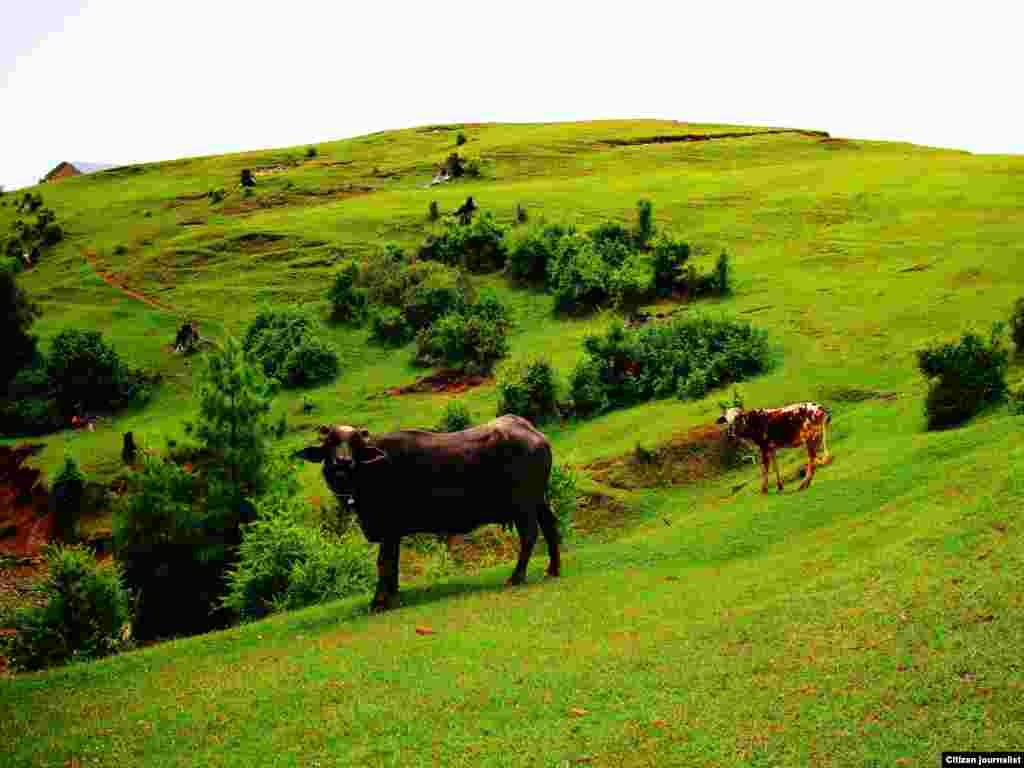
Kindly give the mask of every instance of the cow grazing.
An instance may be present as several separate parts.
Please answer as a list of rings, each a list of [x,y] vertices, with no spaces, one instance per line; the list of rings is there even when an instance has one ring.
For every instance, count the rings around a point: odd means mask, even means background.
[[[524,583],[528,562],[540,530],[544,534],[549,554],[548,576],[560,575],[560,556],[557,523],[546,497],[553,456],[548,439],[525,419],[510,414],[461,432],[439,433],[409,429],[371,436],[367,431],[349,426],[320,426],[321,444],[298,451],[294,457],[322,463],[325,483],[342,503],[352,506],[367,540],[380,544],[378,560],[379,581],[372,605],[373,609],[397,607],[400,538],[414,533],[464,534],[487,523],[514,523],[520,538],[519,558],[508,584]]]
[[[809,459],[804,479],[799,487],[801,491],[809,486],[813,478],[819,448],[823,451],[822,464],[829,460],[827,445],[827,427],[831,419],[831,413],[817,403],[807,402],[774,409],[754,409],[746,412],[741,408],[730,408],[717,420],[717,424],[727,424],[730,436],[743,438],[755,443],[760,450],[763,470],[762,493],[767,493],[768,477],[772,464],[774,464],[779,490],[783,491],[783,482],[779,471],[776,452],[780,448],[806,446]]]

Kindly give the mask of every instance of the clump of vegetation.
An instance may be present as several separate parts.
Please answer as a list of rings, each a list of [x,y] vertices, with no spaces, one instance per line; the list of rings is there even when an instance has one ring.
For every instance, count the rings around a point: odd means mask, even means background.
[[[416,333],[401,311],[394,307],[384,307],[374,311],[371,317],[371,339],[379,343],[391,346],[401,346],[409,342]]]
[[[510,241],[505,268],[506,275],[513,280],[525,283],[542,284],[546,281],[548,273],[548,265],[554,258],[562,238],[575,234],[573,227],[566,227],[559,225],[534,225],[518,233]]]
[[[496,362],[506,356],[509,348],[507,336],[511,323],[506,309],[491,292],[482,293],[479,300],[458,311],[450,312],[416,334],[417,350],[415,362],[422,365],[445,365],[457,367],[469,373],[487,373],[492,370]]]
[[[672,236],[662,233],[654,242],[652,251],[652,263],[654,275],[654,285],[656,294],[662,298],[670,296],[682,277],[684,267],[690,258],[690,248],[689,244]]]
[[[506,227],[497,223],[490,211],[473,219],[468,225],[460,225],[452,221],[446,221],[444,232],[439,235],[429,235],[418,251],[418,259],[438,261],[451,266],[457,266],[474,273],[482,273],[501,269],[506,263]]]
[[[536,424],[542,424],[559,416],[557,401],[560,386],[556,372],[550,361],[542,357],[532,357],[518,360],[501,372],[497,382],[498,398],[497,415],[512,414],[521,416]]]
[[[437,431],[442,432],[455,432],[467,429],[472,426],[472,420],[470,412],[467,406],[462,402],[458,400],[450,400],[446,405],[441,419],[437,427]]]
[[[403,311],[406,319],[415,331],[428,326],[445,315],[454,312],[464,311],[472,300],[472,289],[464,275],[460,270],[434,262],[422,262],[408,267],[412,279],[403,299]]]
[[[28,671],[37,670],[72,662],[99,658],[127,648],[130,644],[131,598],[123,583],[121,572],[116,562],[104,567],[98,566],[91,553],[85,547],[67,547],[56,545],[46,552],[47,574],[40,587],[46,604],[14,610],[12,624],[15,634],[8,638],[0,638],[0,648],[7,657],[12,669]]]
[[[1002,325],[996,324],[988,341],[973,332],[966,333],[958,341],[935,345],[918,351],[918,368],[931,383],[925,402],[925,411],[928,429],[938,429],[963,423],[989,405],[1002,401],[1007,395],[1006,376],[1009,364],[1009,354],[1001,341]]]
[[[1010,320],[1010,333],[1018,354],[1024,354],[1024,297],[1020,297],[1016,302]]]
[[[264,375],[275,378],[288,387],[308,386],[332,380],[337,376],[339,369],[338,353],[328,344],[315,335],[314,321],[309,315],[297,309],[266,309],[260,312],[246,330],[242,344],[243,350],[262,363]]]
[[[315,146],[308,146],[305,151],[305,156],[308,160],[316,157],[318,153]]]
[[[10,267],[17,272],[26,266],[35,265],[50,248],[60,242],[64,236],[63,230],[56,222],[56,216],[52,210],[40,207],[42,203],[42,197],[31,197],[32,204],[21,203],[18,208],[19,212],[35,214],[35,222],[26,222],[19,218],[14,221],[9,232],[0,242],[0,252],[10,260]],[[26,197],[30,197],[32,193],[26,193]]]
[[[361,323],[365,318],[368,306],[367,292],[363,289],[356,287],[359,271],[358,267],[354,262],[350,261],[341,267],[335,278],[334,282],[328,293],[328,298],[331,305],[333,319],[344,322],[357,325]]]
[[[244,527],[237,563],[227,570],[227,592],[220,603],[234,615],[244,620],[255,620],[271,613],[295,609],[368,592],[374,586],[376,574],[367,545],[356,534],[343,536],[334,535],[304,522],[311,512],[302,497],[283,493],[267,495],[256,505],[257,519]]]
[[[554,464],[549,479],[547,496],[549,504],[556,518],[559,537],[562,543],[570,540],[574,532],[573,522],[578,504],[578,476],[569,464]]]
[[[520,225],[527,223],[528,219],[528,215],[526,209],[519,203],[517,203],[515,211],[515,222]]]
[[[0,269],[0,314],[5,318],[4,339],[4,353],[0,357],[0,387],[6,386],[16,374],[38,358],[37,345],[37,338],[30,333],[31,327],[41,313],[38,304],[30,300],[26,292],[18,285],[16,272],[11,269]]]
[[[558,311],[589,311],[609,302],[628,313],[634,312],[649,296],[653,279],[653,272],[647,261],[639,254],[631,251],[613,236],[602,235],[597,246],[592,241],[575,235],[561,238],[552,260],[548,264],[548,285],[555,298],[555,306]]]
[[[440,214],[438,204],[436,200],[429,202],[427,220],[431,222],[435,222],[440,218]]]
[[[240,172],[240,182],[241,186],[246,188],[255,186],[255,181],[251,171],[251,169],[242,169]]]
[[[670,323],[627,330],[618,322],[604,335],[589,335],[584,341],[585,358],[570,375],[571,396],[576,413],[585,415],[646,400],[675,394],[682,399],[698,399],[710,391],[760,374],[770,367],[770,353],[766,334],[747,323],[726,319],[714,320],[702,317],[675,320]]]
[[[54,507],[55,538],[69,544],[74,537],[76,525],[80,515],[85,486],[85,478],[73,457],[65,454],[64,465],[52,483],[52,495]]]
[[[211,205],[220,204],[224,199],[226,194],[224,188],[216,188],[208,191],[208,198]]]
[[[463,132],[459,132],[456,137],[456,146],[462,146],[467,142],[467,138]]]
[[[639,249],[646,250],[655,233],[655,226],[653,220],[653,206],[651,202],[642,198],[637,204],[637,221],[635,235],[636,244]]]
[[[723,251],[720,255],[716,263],[715,272],[714,291],[720,296],[732,295],[732,282],[730,261],[727,253]]]

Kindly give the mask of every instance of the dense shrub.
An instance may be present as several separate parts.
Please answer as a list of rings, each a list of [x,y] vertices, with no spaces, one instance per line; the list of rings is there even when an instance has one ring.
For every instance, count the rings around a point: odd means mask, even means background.
[[[726,296],[732,294],[732,282],[730,262],[727,253],[723,251],[717,260],[714,274],[715,278],[714,287],[715,292],[720,296]]]
[[[632,253],[618,267],[609,271],[607,277],[607,291],[615,308],[629,316],[634,315],[641,304],[650,299],[654,275],[647,260],[639,254]]]
[[[690,245],[665,233],[654,240],[652,258],[652,266],[654,274],[654,284],[657,295],[661,297],[667,297],[671,295],[675,286],[681,279],[683,272],[683,268],[690,256]]]
[[[432,222],[437,221],[440,217],[439,209],[438,204],[436,200],[431,201],[428,207],[428,211],[427,220]]]
[[[314,321],[309,315],[297,309],[266,309],[260,312],[248,327],[243,338],[242,347],[251,358],[260,362],[266,376],[275,378],[288,386],[302,386],[322,383],[331,380],[337,375],[339,365],[336,351],[332,347],[315,336]],[[301,369],[304,363],[313,366],[308,370]]]
[[[605,222],[594,228],[590,233],[590,239],[595,251],[605,263],[612,267],[619,267],[635,249],[634,236],[622,225],[612,222]]]
[[[990,404],[1002,401],[1007,393],[1006,375],[1009,363],[1009,355],[1001,340],[1002,327],[997,323],[988,341],[972,332],[966,333],[957,341],[933,346],[918,351],[918,366],[921,373],[932,382],[925,403],[925,412],[929,430],[961,424]]]
[[[567,464],[554,464],[549,479],[547,496],[549,504],[557,520],[559,537],[563,543],[572,538],[574,530],[574,518],[578,504],[578,474]]]
[[[371,324],[371,338],[378,343],[394,346],[400,346],[409,342],[416,333],[400,310],[393,307],[385,307],[375,311],[372,315]]]
[[[55,397],[63,414],[69,418],[76,410],[78,405],[87,410],[105,409],[118,404],[125,398],[128,381],[128,372],[117,352],[104,341],[100,331],[72,329],[64,329],[54,339],[47,359],[47,375],[55,391]]]
[[[506,260],[506,228],[495,220],[492,213],[487,212],[475,218],[467,225],[461,225],[451,221],[446,221],[444,232],[439,235],[429,235],[418,251],[418,259],[438,261],[451,266],[457,266],[472,272],[479,273],[492,271],[503,268]]]
[[[1024,297],[1020,297],[1016,302],[1010,320],[1010,333],[1018,354],[1024,354]]]
[[[467,429],[472,426],[472,420],[470,412],[467,406],[462,402],[458,400],[450,400],[447,404],[437,428],[437,431],[444,432],[455,432]]]
[[[308,160],[316,157],[318,153],[316,147],[312,146],[308,146],[305,151],[305,156]]]
[[[517,203],[515,210],[515,220],[516,224],[525,224],[528,220],[528,215],[526,210],[521,204]]]
[[[559,388],[558,376],[549,360],[541,357],[533,357],[519,360],[502,371],[497,383],[498,397],[497,415],[512,414],[521,416],[536,424],[541,424],[560,415],[556,404]]]
[[[309,512],[305,501],[295,495],[273,494],[257,503],[257,520],[245,527],[237,563],[227,571],[227,592],[221,604],[243,620],[257,619],[274,612],[294,609],[368,592],[375,584],[376,570],[368,547],[359,535],[333,536],[304,522]]]
[[[422,262],[407,267],[407,286],[402,300],[405,318],[414,330],[422,329],[449,312],[462,311],[472,300],[471,286],[461,271],[456,268],[435,262]]]
[[[325,342],[315,337],[307,336],[289,352],[284,361],[282,369],[284,384],[289,387],[312,386],[332,380],[338,376],[340,364],[336,350]]]
[[[82,500],[85,487],[85,479],[73,457],[65,455],[64,465],[52,483],[51,501],[55,528],[55,538],[69,544],[75,535],[75,527],[80,516]]]
[[[465,134],[461,132],[459,132],[456,137],[456,146],[460,146],[464,145],[467,141]]]
[[[678,319],[671,323],[627,330],[618,322],[604,336],[594,335],[585,338],[584,349],[588,357],[578,365],[570,378],[571,395],[576,411],[582,415],[653,398],[677,394],[680,398],[697,399],[714,389],[749,378],[767,370],[771,362],[766,334],[743,322],[696,317],[689,319]]]
[[[335,277],[335,281],[327,294],[332,308],[332,316],[335,320],[355,324],[361,323],[366,315],[368,303],[367,293],[364,289],[356,287],[359,270],[356,264],[350,261],[341,268]]]
[[[641,199],[637,204],[637,223],[635,239],[637,247],[641,249],[646,249],[654,235],[655,231],[655,227],[653,221],[653,207],[651,202],[647,200]]]
[[[531,283],[542,283],[547,279],[548,265],[553,259],[562,238],[575,233],[573,229],[557,225],[535,225],[521,232],[511,239],[504,271],[513,280]]]
[[[17,633],[7,639],[3,650],[13,670],[37,670],[70,662],[98,658],[126,648],[130,640],[131,601],[116,563],[103,567],[98,566],[90,552],[81,547],[63,547],[58,545],[49,549],[46,556],[47,574],[41,585],[41,590],[46,600],[45,605],[19,609],[13,613],[13,626]]]
[[[4,336],[3,353],[0,357],[0,391],[21,370],[37,358],[37,338],[30,333],[31,326],[40,314],[39,306],[31,301],[18,284],[16,274],[9,269],[0,270],[0,314],[4,322]]]
[[[556,311],[586,311],[598,307],[607,300],[608,267],[589,241],[578,235],[561,238],[556,247],[553,259],[548,262],[547,269],[549,290],[554,294]]]
[[[486,373],[493,369],[494,364],[508,354],[507,334],[511,324],[505,308],[493,294],[483,292],[479,300],[460,311],[450,312],[416,334],[417,350],[416,363],[427,365],[446,365],[458,367],[472,373]]]

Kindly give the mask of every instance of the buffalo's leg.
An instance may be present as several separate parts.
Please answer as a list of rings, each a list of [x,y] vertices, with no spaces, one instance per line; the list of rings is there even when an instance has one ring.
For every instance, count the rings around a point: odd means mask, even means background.
[[[808,455],[808,462],[806,471],[806,475],[800,486],[800,490],[806,489],[810,485],[813,478],[816,464],[816,455],[818,444],[816,440],[808,440],[806,444]]]
[[[777,485],[779,492],[783,491],[784,487],[783,480],[782,481],[778,460],[777,453],[772,453],[772,463],[773,463],[777,479]]]
[[[378,584],[375,596],[371,607],[376,610],[387,609],[397,607],[399,603],[398,592],[398,574],[400,539],[383,540],[379,546],[378,565]]]
[[[762,494],[767,494],[767,489],[770,470],[771,469],[772,453],[762,449]]]
[[[557,520],[548,503],[544,501],[539,509],[538,517],[540,527],[548,547],[549,557],[549,564],[546,575],[554,577],[560,576],[560,544]]]
[[[538,535],[538,525],[537,514],[534,509],[516,523],[520,538],[520,552],[515,570],[507,582],[508,585],[519,585],[525,582],[528,563]]]

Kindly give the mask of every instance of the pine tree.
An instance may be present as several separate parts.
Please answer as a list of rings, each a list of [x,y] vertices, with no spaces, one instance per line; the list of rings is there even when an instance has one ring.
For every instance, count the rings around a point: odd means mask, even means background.
[[[36,338],[29,333],[31,326],[40,313],[38,306],[29,300],[26,294],[17,284],[15,275],[11,270],[0,269],[0,322],[2,322],[4,338],[4,353],[0,358],[0,387],[4,387],[19,370],[32,362],[36,355]]]

